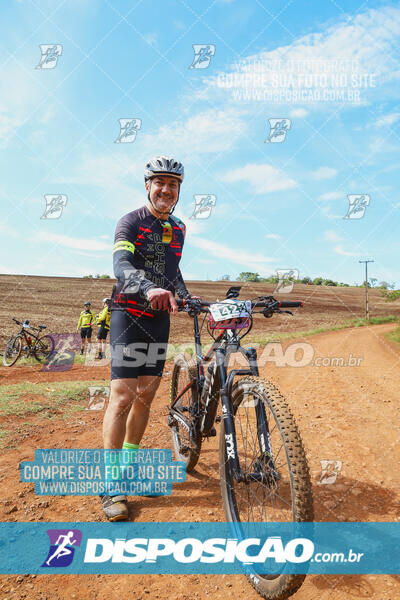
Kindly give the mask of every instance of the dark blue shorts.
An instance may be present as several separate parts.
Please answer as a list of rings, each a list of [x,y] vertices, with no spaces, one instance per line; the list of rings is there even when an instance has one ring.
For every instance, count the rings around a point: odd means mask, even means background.
[[[170,318],[169,314],[159,317],[134,316],[123,310],[111,310],[110,335],[111,363],[111,380],[126,378],[136,378],[144,375],[161,376],[163,372],[167,351],[170,326]]]

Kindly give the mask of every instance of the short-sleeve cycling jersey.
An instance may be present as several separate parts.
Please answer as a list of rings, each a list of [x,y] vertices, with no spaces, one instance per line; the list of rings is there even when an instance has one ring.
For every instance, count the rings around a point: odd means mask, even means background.
[[[124,294],[129,298],[124,308],[133,315],[154,317],[165,313],[165,311],[156,311],[151,308],[146,296],[147,292],[152,288],[158,287],[176,293],[183,298],[189,295],[183,280],[179,267],[185,235],[185,224],[175,216],[170,216],[164,221],[155,217],[146,206],[144,206],[127,214],[121,218],[116,227],[113,258],[114,272],[118,280],[112,310],[118,309],[118,296]]]

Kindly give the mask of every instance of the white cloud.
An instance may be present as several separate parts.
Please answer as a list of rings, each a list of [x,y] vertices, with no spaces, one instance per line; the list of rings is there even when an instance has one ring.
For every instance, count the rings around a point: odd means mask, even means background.
[[[258,272],[265,273],[270,272],[271,266],[267,264],[275,260],[262,254],[253,253],[236,247],[233,248],[218,242],[194,236],[190,236],[186,243],[201,249],[210,254],[218,258],[220,265],[222,269],[222,261],[232,264],[245,266]],[[227,264],[225,268],[229,268],[229,264]]]
[[[340,192],[336,191],[332,192],[328,192],[319,196],[318,200],[325,201],[329,201],[338,199],[342,199],[344,198],[344,194]]]
[[[193,213],[193,209],[194,208],[190,207],[190,212],[184,214],[182,205],[181,207],[179,202],[173,214],[183,221],[186,227],[186,239],[192,235],[202,234],[204,230],[207,226],[207,220],[195,219],[191,219],[190,217]]]
[[[153,32],[154,33],[148,33],[143,35],[144,40],[150,45],[156,45],[158,41],[158,37],[157,33]]]
[[[57,177],[55,181],[63,183],[67,183],[89,185],[106,189],[115,189],[122,185],[129,187],[122,183],[122,179],[132,176],[133,181],[143,177],[143,170],[144,166],[126,156],[119,156],[115,153],[110,153],[102,155],[96,155],[87,153],[83,153],[80,157],[75,171],[70,175],[63,177]]]
[[[270,233],[272,234],[267,234],[265,237],[268,239],[272,239],[277,240],[282,239],[282,236],[278,235],[280,234],[276,234]]]
[[[336,243],[343,241],[343,239],[336,231],[332,230],[327,230],[324,232],[324,236],[325,240]]]
[[[177,121],[169,125],[161,126],[156,134],[149,134],[138,137],[138,141],[146,148],[149,155],[154,154],[154,148],[158,148],[159,154],[176,155],[183,158],[187,156],[191,158],[196,154],[203,154],[229,151],[234,147],[238,139],[245,133],[247,126],[245,120],[241,118],[242,111],[230,108],[226,110],[210,109],[189,117],[186,121]]]
[[[315,171],[311,173],[312,177],[317,180],[328,179],[332,178],[337,175],[337,170],[330,167],[323,166],[321,167],[320,167]]]
[[[31,239],[36,242],[53,242],[62,246],[77,250],[100,251],[106,251],[110,252],[112,250],[112,246],[108,243],[97,240],[93,240],[84,238],[75,238],[68,236],[53,233],[45,231],[41,231],[33,235]]]
[[[182,273],[182,275],[185,281],[187,280],[188,281],[199,280],[199,277],[195,273],[183,270]]]
[[[308,115],[308,111],[306,109],[302,108],[296,108],[298,109],[293,109],[289,114],[290,117],[293,118],[304,118]]]
[[[46,96],[47,92],[39,81],[38,74],[33,71],[31,74],[12,57],[2,66],[2,75],[0,79],[0,146],[3,147],[7,146],[9,136],[13,134],[16,130],[26,122],[32,122],[36,123],[38,119],[37,114],[42,114],[39,109],[38,113],[34,112]],[[28,64],[32,61],[32,56],[28,55],[21,58],[21,65]],[[28,51],[31,52],[31,46]]]
[[[4,234],[6,236],[13,236],[18,234],[17,230],[12,226],[11,226],[9,221],[4,219],[0,219],[0,234]]]
[[[335,253],[345,256],[354,257],[360,256],[363,254],[361,253],[357,253],[346,251],[345,251],[341,245],[337,245],[334,249]]]
[[[244,166],[228,172],[221,176],[221,180],[231,183],[243,181],[249,183],[252,187],[255,194],[265,194],[281,190],[293,189],[297,184],[294,180],[288,177],[285,173],[266,163],[263,164],[248,164]]]
[[[43,124],[48,124],[48,122],[52,120],[57,114],[57,108],[55,102],[54,103],[45,105],[45,107],[41,112],[38,121]]]
[[[400,118],[400,112],[395,112],[383,116],[376,121],[375,125],[378,127],[385,126],[389,126],[393,124],[399,120]]]
[[[196,262],[207,264],[211,264],[215,265],[215,261],[214,259],[196,258]]]
[[[342,215],[336,215],[331,212],[331,205],[326,205],[322,207],[322,212],[327,218],[332,219],[339,219],[343,218],[344,214]]]
[[[400,8],[393,6],[388,6],[378,9],[369,9],[354,16],[345,13],[341,20],[332,25],[322,26],[319,30],[294,40],[292,44],[245,57],[236,64],[232,64],[228,71],[219,73],[203,81],[210,97],[219,92],[228,92],[233,102],[235,97],[231,92],[237,90],[258,90],[265,101],[264,92],[276,92],[278,88],[276,78],[281,82],[280,89],[296,91],[299,97],[303,90],[308,94],[312,90],[319,89],[322,93],[324,89],[320,78],[327,76],[328,88],[340,91],[353,90],[353,76],[372,75],[373,81],[368,83],[369,88],[357,88],[361,93],[361,102],[369,95],[376,99],[378,88],[385,85],[385,98],[387,99],[387,83],[392,84],[391,94],[397,96],[395,81],[399,76],[395,60],[389,57],[396,57],[400,36]],[[319,102],[310,102],[308,106],[315,109],[319,107]],[[340,81],[340,75],[344,75],[346,82]],[[312,76],[312,80],[307,82],[306,76]]]
[[[5,148],[8,144],[8,138],[15,132],[16,128],[20,126],[22,122],[21,120],[15,117],[12,117],[4,113],[0,113],[0,147]]]
[[[112,207],[113,211],[121,205],[125,206],[129,200],[130,210],[140,207],[145,203],[144,187],[138,188],[137,184],[143,185],[143,171],[146,160],[155,153],[176,156],[186,164],[197,164],[202,161],[197,155],[231,150],[238,139],[244,135],[247,126],[239,111],[231,109],[225,111],[212,109],[191,116],[185,120],[161,126],[155,133],[141,135],[140,129],[134,143],[137,161],[122,153],[119,144],[107,153],[95,155],[86,150],[81,153],[75,167],[66,175],[54,175],[54,182],[95,186],[103,191],[112,191],[119,204]]]
[[[186,31],[187,29],[187,27],[185,23],[181,21],[175,19],[173,22],[174,27],[179,30],[182,31]]]
[[[98,202],[88,202],[87,207],[91,212],[96,211],[99,205],[100,216],[117,219],[120,214],[139,208],[145,204],[146,198],[143,180],[143,172],[145,159],[141,161],[134,161],[126,156],[120,156],[117,151],[110,150],[110,154],[96,155],[85,152],[78,159],[75,168],[71,168],[68,175],[53,174],[52,182],[97,187]],[[82,199],[83,207],[85,204]]]

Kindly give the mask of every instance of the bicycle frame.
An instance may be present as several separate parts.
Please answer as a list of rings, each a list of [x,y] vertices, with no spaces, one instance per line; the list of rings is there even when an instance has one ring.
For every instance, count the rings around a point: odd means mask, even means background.
[[[197,379],[190,382],[182,391],[176,399],[174,405],[188,389],[196,386],[199,400],[198,415],[200,422],[200,431],[204,437],[209,437],[215,421],[219,399],[221,398],[222,414],[227,450],[227,460],[232,474],[238,482],[261,480],[263,476],[261,473],[252,473],[244,475],[239,463],[237,449],[236,434],[231,397],[231,393],[234,377],[238,375],[249,375],[258,376],[257,353],[255,348],[243,348],[236,334],[231,330],[224,330],[218,335],[209,351],[203,356],[197,315],[193,315],[194,321],[194,336],[195,340]],[[256,406],[257,422],[260,424],[258,434],[262,451],[266,451],[269,438],[268,424],[263,403],[257,402]],[[249,369],[232,369],[228,374],[226,365],[230,356],[233,352],[241,352],[249,362]],[[205,378],[203,364],[210,362],[214,353],[217,361],[209,366],[207,375]],[[182,418],[174,409],[173,405],[169,408],[179,420],[184,424]],[[208,374],[210,378],[208,388],[204,388]]]
[[[32,332],[30,328],[22,326],[20,332],[14,337],[17,337],[17,335],[23,335],[29,350],[29,353],[32,353],[35,348],[37,343],[39,339],[39,334],[36,334]],[[36,341],[32,342],[34,341],[28,339],[28,335]]]

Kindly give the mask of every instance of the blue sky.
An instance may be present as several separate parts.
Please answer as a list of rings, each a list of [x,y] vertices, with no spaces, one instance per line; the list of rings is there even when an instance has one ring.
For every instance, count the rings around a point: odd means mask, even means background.
[[[122,215],[144,204],[143,165],[154,154],[174,155],[185,164],[186,175],[176,213],[186,223],[188,231],[181,266],[186,279],[214,279],[228,273],[233,278],[242,271],[255,271],[268,276],[276,269],[297,268],[302,276],[321,275],[352,284],[362,281],[363,271],[358,261],[371,257],[370,276],[400,285],[399,186],[398,170],[400,143],[399,67],[400,7],[392,2],[326,1],[322,3],[231,0],[124,1],[68,0],[63,2],[11,0],[2,8],[1,30],[0,133],[1,178],[0,189],[1,273],[72,276],[94,273],[112,273],[111,253],[115,224]],[[59,219],[42,219],[46,194],[65,194],[68,201]],[[141,126],[133,143],[116,143],[120,118],[141,118]],[[37,69],[41,44],[60,44],[63,50],[54,69]],[[208,219],[191,219],[196,194],[215,194],[217,202]],[[194,58],[193,44],[213,44],[216,50],[207,68],[189,68]],[[362,219],[345,219],[349,194],[371,197]],[[268,143],[269,119],[290,119],[290,128],[283,142]]]

